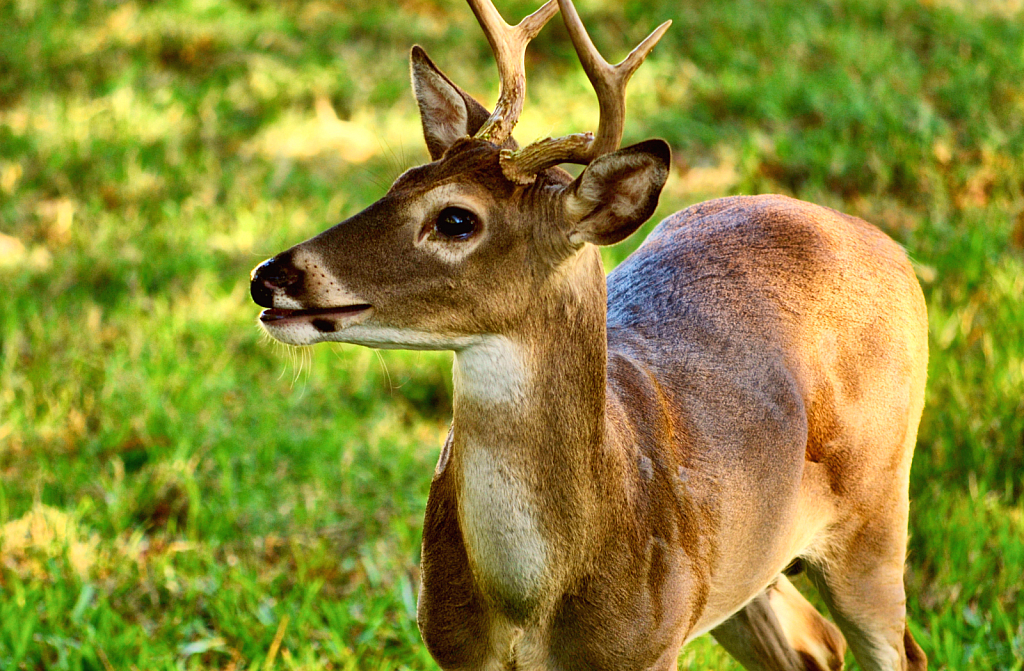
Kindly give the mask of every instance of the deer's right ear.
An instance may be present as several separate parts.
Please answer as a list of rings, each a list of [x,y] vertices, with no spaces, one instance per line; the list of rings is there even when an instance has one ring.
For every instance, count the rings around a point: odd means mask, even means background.
[[[475,134],[487,119],[490,114],[483,106],[462,90],[437,68],[421,47],[414,46],[411,53],[411,74],[414,93],[419,107],[426,144],[432,160],[439,160],[448,148],[458,139]]]
[[[569,241],[578,246],[588,242],[599,245],[610,245],[621,241],[630,235],[654,214],[660,194],[668,176],[671,163],[671,150],[665,140],[653,139],[595,158],[566,190],[564,208],[570,226]]]

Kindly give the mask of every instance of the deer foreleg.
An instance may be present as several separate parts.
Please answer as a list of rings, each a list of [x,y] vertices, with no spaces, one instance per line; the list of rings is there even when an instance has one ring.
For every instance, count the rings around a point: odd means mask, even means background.
[[[785,577],[780,575],[776,582],[756,597],[739,612],[711,632],[715,639],[738,661],[749,671],[838,671],[842,669],[846,643],[838,628],[819,614]]]

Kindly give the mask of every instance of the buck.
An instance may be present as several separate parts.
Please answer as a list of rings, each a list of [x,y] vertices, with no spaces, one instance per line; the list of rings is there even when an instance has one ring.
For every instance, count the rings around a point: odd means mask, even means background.
[[[747,669],[842,669],[847,642],[863,670],[926,669],[926,659],[907,628],[903,573],[907,539],[909,470],[924,396],[927,353],[926,307],[915,275],[902,249],[873,225],[828,209],[781,196],[732,197],[694,205],[663,220],[641,247],[606,278],[597,246],[624,240],[653,214],[670,168],[669,146],[653,139],[620,150],[627,81],[668,27],[666,22],[616,67],[605,62],[590,40],[570,0],[552,0],[514,27],[506,24],[489,0],[469,0],[499,63],[501,92],[492,114],[444,75],[418,46],[411,51],[412,82],[431,162],[404,172],[381,199],[347,220],[259,265],[252,273],[251,293],[269,335],[293,346],[332,340],[377,348],[454,350],[453,422],[432,479],[424,523],[418,621],[425,645],[442,668],[500,670],[673,669],[682,645],[707,631]],[[559,11],[600,103],[599,129],[519,147],[510,136],[524,102],[526,43]],[[839,627],[821,616],[785,576],[792,566],[803,566]],[[586,166],[576,179],[559,166],[567,162]]]

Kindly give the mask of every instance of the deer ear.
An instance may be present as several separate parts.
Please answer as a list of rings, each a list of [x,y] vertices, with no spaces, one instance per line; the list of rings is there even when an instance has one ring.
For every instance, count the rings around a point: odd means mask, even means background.
[[[587,242],[599,245],[610,245],[624,240],[642,225],[655,211],[661,191],[667,178],[671,161],[671,150],[665,141],[656,138],[596,158],[566,190],[564,204],[565,214],[569,224],[569,240],[577,246]]]
[[[483,106],[462,90],[443,74],[419,46],[414,46],[411,53],[411,74],[414,93],[419,107],[426,144],[432,160],[439,160],[448,148],[458,139],[475,134],[490,115]]]

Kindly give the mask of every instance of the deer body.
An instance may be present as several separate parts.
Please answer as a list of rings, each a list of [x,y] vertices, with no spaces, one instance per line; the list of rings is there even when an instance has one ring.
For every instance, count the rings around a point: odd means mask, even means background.
[[[642,246],[606,279],[596,246],[622,241],[653,214],[670,165],[669,147],[656,139],[620,150],[625,83],[668,26],[664,24],[616,67],[597,55],[569,0],[552,0],[516,27],[506,25],[488,0],[469,0],[498,57],[503,91],[492,114],[449,80],[417,47],[412,54],[413,83],[432,162],[405,172],[376,204],[254,269],[251,290],[269,334],[296,346],[323,341],[455,351],[453,423],[432,480],[424,523],[418,624],[428,649],[443,669],[538,671],[673,669],[681,645],[708,630],[747,670],[841,670],[847,641],[864,670],[926,669],[926,660],[906,627],[902,573],[906,546],[909,468],[923,401],[927,353],[927,319],[921,291],[903,251],[880,231],[857,218],[781,196],[735,197],[698,204],[663,221]],[[602,105],[599,133],[544,140],[520,150],[509,135],[522,106],[524,49],[529,40],[559,8]],[[796,560],[805,567],[840,628],[826,621],[782,575]],[[588,166],[576,179],[556,166],[565,161]]]
[[[487,378],[514,377],[534,387],[500,413],[484,412],[456,389],[453,429],[431,488],[425,525],[420,612],[424,638],[440,662],[453,668],[486,668],[485,657],[517,668],[652,668],[676,656],[680,644],[714,628],[762,591],[798,555],[828,563],[834,537],[856,532],[906,492],[892,491],[892,481],[905,482],[923,396],[927,333],[923,299],[904,252],[875,228],[839,213],[780,197],[722,199],[696,206],[665,220],[642,247],[608,277],[607,328],[602,328],[606,298],[598,259],[583,254],[566,278],[576,302],[578,328],[544,325],[519,350],[534,353],[530,362],[499,356],[475,373]],[[891,411],[884,417],[861,417],[881,406]],[[524,661],[535,650],[544,650],[535,666]]]

